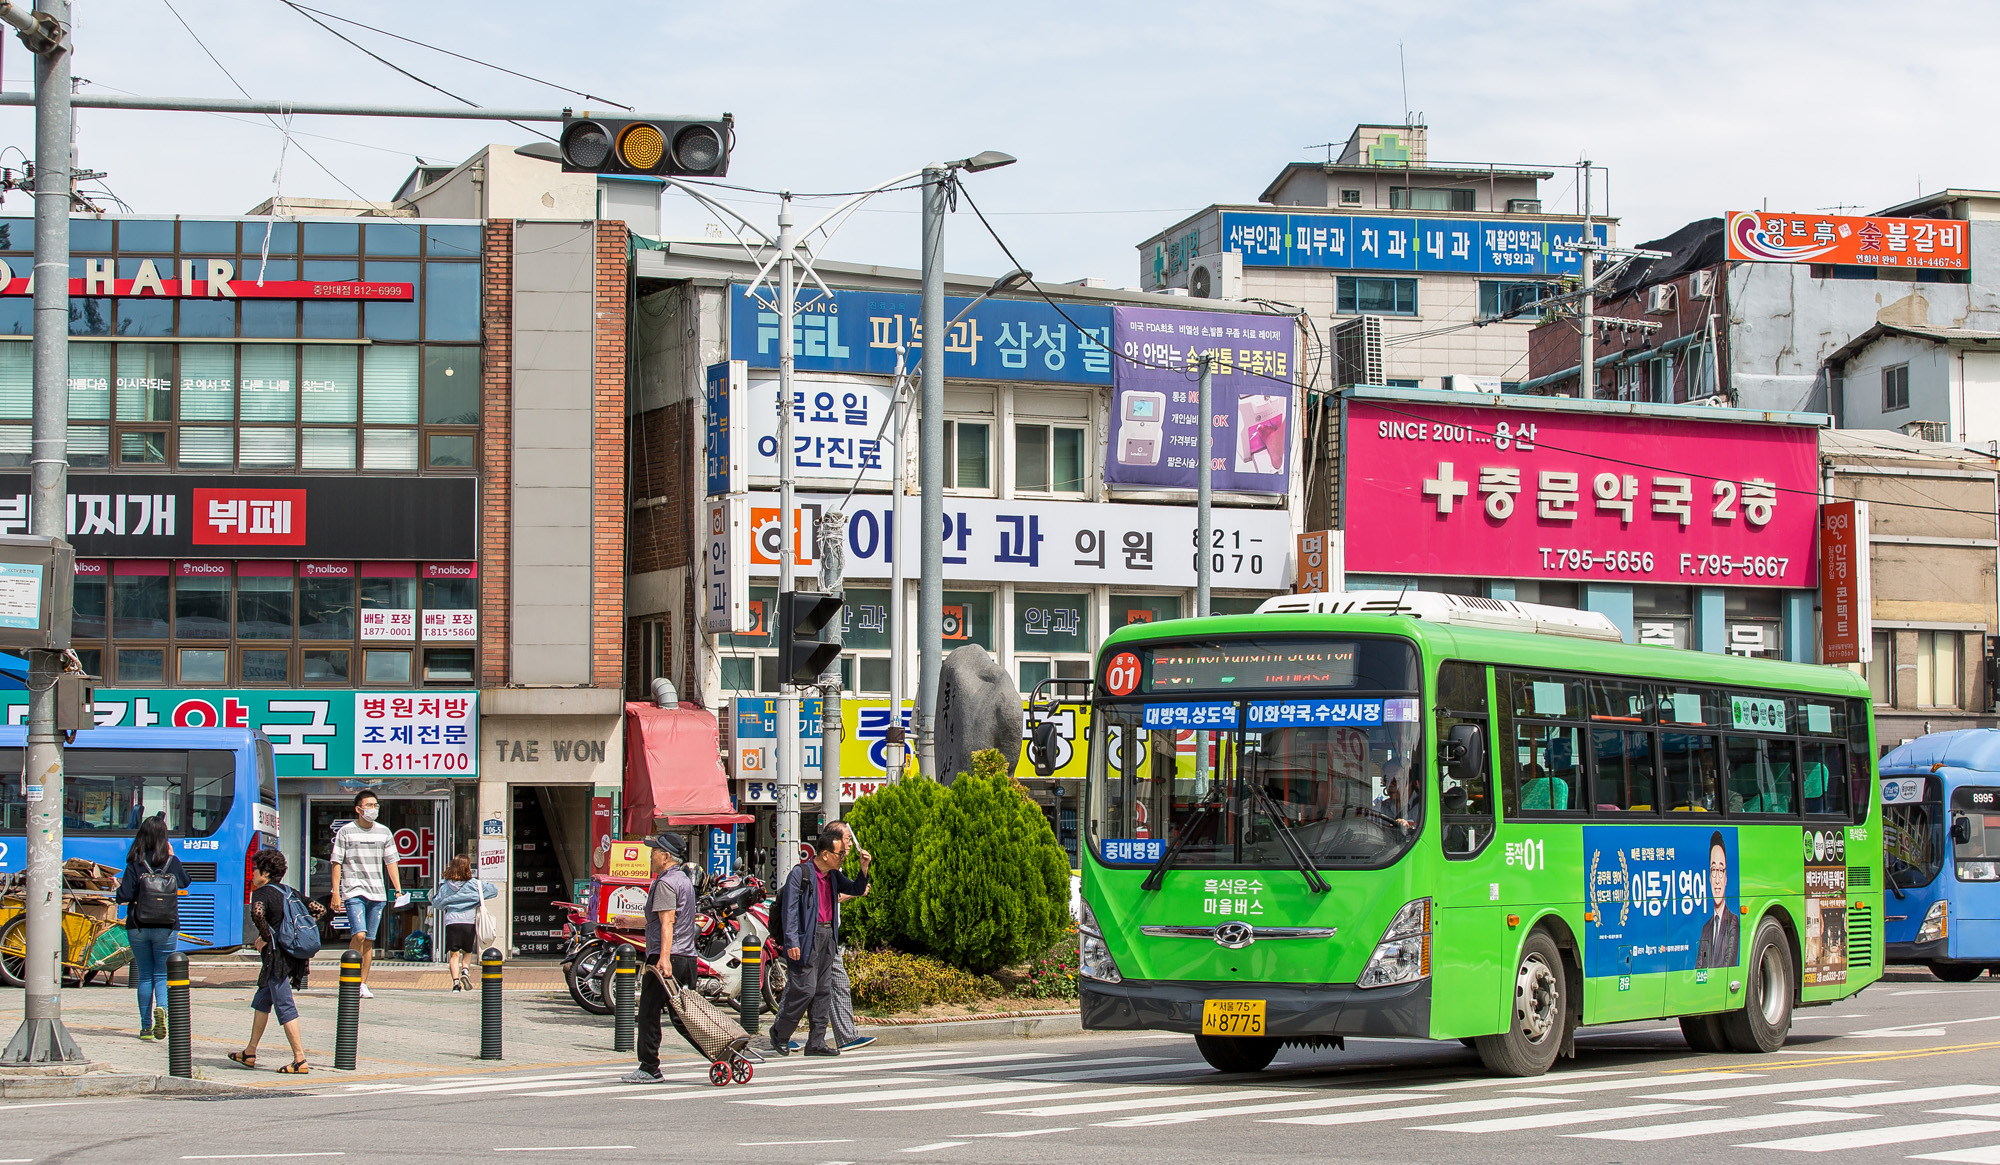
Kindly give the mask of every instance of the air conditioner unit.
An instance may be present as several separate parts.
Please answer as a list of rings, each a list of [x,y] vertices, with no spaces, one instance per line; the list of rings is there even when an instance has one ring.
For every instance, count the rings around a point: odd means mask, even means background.
[[[1383,353],[1381,316],[1363,315],[1344,320],[1329,329],[1329,344],[1334,356],[1334,379],[1336,387],[1383,384],[1385,376]]]
[[[1689,276],[1688,294],[1691,299],[1707,299],[1712,297],[1714,293],[1715,274],[1714,270],[1699,270]]]
[[[1542,214],[1542,201],[1538,199],[1514,198],[1508,200],[1507,207],[1509,213],[1530,214]]]
[[[1475,392],[1493,394],[1503,393],[1502,382],[1499,377],[1483,377],[1456,374],[1442,377],[1446,391]]]
[[[1675,293],[1676,289],[1673,284],[1658,284],[1647,289],[1645,311],[1649,315],[1671,315],[1675,313],[1677,306]]]
[[[1239,252],[1225,251],[1211,255],[1201,256],[1191,260],[1187,277],[1189,293],[1192,297],[1214,299],[1234,300],[1243,298],[1242,256]]]

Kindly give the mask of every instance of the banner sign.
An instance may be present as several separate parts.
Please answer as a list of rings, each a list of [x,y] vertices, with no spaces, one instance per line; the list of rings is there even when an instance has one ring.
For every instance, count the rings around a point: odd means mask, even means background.
[[[1586,977],[1626,976],[1673,971],[1696,971],[1696,982],[1706,981],[1706,970],[1738,966],[1741,955],[1736,828],[1584,826],[1587,916],[1584,956]]]
[[[1351,400],[1345,409],[1341,501],[1349,572],[1785,587],[1813,586],[1818,519],[1817,432],[1807,426],[1392,401]]]
[[[474,691],[395,692],[261,689],[232,691],[220,690],[99,689],[96,693],[95,722],[98,727],[230,727],[259,729],[272,741],[278,777],[354,778],[364,783],[377,775],[475,777],[477,773],[476,723],[478,694]],[[26,725],[28,712],[26,691],[0,691],[9,726]]]
[[[1139,584],[1170,587],[1196,586],[1195,533],[1189,509],[1179,506],[954,496],[946,499],[943,568],[946,580],[989,582],[996,578],[1033,578],[1037,584]],[[917,507],[912,503],[903,510],[904,529],[897,534],[889,497],[882,495],[845,500],[839,495],[798,496],[792,541],[801,570],[815,571],[818,558],[811,534],[821,513],[842,508],[848,516],[843,574],[849,580],[890,578],[892,553],[903,553],[906,567],[914,571],[920,552]],[[1290,578],[1291,528],[1284,510],[1215,506],[1210,560],[1214,586],[1282,591]],[[774,494],[750,494],[750,574],[776,576],[781,542],[778,497]]]
[[[471,477],[277,477],[185,475],[97,474],[71,472],[68,478],[67,533],[79,556],[157,558],[205,555],[244,558],[412,559],[469,560],[477,557],[478,481]],[[28,534],[28,476],[24,473],[0,477],[0,534]]]
[[[82,259],[86,275],[68,280],[71,298],[102,297],[333,300],[411,301],[416,297],[413,283],[341,281],[238,280],[232,259],[183,259],[177,272],[169,259],[164,274],[179,278],[165,278],[155,259],[141,259],[131,279],[114,277],[113,259]],[[23,268],[18,277],[8,260],[0,259],[0,296],[26,296],[34,293],[31,260],[15,259]]]
[[[1865,500],[1822,503],[1820,519],[1821,661],[1828,664],[1872,663],[1872,588],[1869,548],[1869,505]]]
[[[706,371],[705,452],[706,492],[711,496],[743,491],[748,457],[744,410],[747,375],[746,365],[741,361],[727,361],[708,366]]]
[[[1471,273],[1527,277],[1581,272],[1580,254],[1573,248],[1583,239],[1583,224],[1528,220],[1487,221],[1225,211],[1220,213],[1221,250],[1241,253],[1245,266],[1346,269],[1374,271]],[[1593,224],[1597,243],[1609,245],[1609,225]]]
[[[794,378],[790,459],[795,480],[828,479],[849,488],[857,481],[886,485],[892,481],[888,438],[877,439],[892,402],[889,386],[867,382],[841,382]],[[751,381],[747,394],[747,411],[737,423],[749,448],[748,471],[751,477],[775,483],[781,474],[777,432],[778,381],[773,377]]]
[[[1729,261],[1858,265],[1898,268],[1961,270],[1969,269],[1969,223],[1957,220],[1891,218],[1739,211],[1729,212],[1725,234],[1726,256]]]
[[[707,499],[704,512],[703,577],[703,629],[710,633],[748,632],[756,624],[749,609],[748,566],[750,550],[748,497],[740,493]]]
[[[1324,593],[1344,590],[1344,535],[1340,530],[1300,533],[1296,539],[1296,567],[1294,593]]]
[[[979,303],[944,337],[944,375],[949,378],[1107,385],[1112,382],[1110,341],[1111,308],[1093,304],[1065,304],[1060,311],[1041,300],[989,299]],[[922,355],[920,294],[881,291],[800,289],[794,332],[794,367],[800,371],[859,373],[888,376],[896,372],[899,345],[905,370],[915,370]],[[747,285],[730,286],[730,356],[755,368],[777,368],[779,315],[750,294]],[[947,297],[943,314],[949,321],[974,301],[964,297]]]
[[[1294,380],[1298,373],[1294,352],[1296,325],[1289,316],[1214,313],[1190,310],[1118,307],[1112,310],[1114,344],[1125,358],[1118,363],[1104,481],[1110,485],[1196,489],[1199,463],[1198,357],[1208,355],[1212,367],[1211,484],[1218,491],[1288,494]]]

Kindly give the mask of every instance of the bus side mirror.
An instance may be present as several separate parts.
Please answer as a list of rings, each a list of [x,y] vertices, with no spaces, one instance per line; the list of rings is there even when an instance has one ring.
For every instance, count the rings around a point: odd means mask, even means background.
[[[1456,724],[1450,728],[1446,738],[1440,744],[1441,766],[1445,773],[1460,782],[1468,784],[1480,781],[1485,775],[1487,753],[1482,726],[1474,724]]]
[[[1029,743],[1029,758],[1038,776],[1049,777],[1055,772],[1058,734],[1058,725],[1052,720],[1043,720],[1035,725],[1031,732]]]
[[[1962,814],[1954,815],[1951,827],[1951,840],[1956,845],[1968,844],[1972,838],[1971,820],[1969,816]]]

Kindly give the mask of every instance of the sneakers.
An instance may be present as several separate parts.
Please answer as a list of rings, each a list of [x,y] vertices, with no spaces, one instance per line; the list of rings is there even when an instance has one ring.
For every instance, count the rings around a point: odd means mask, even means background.
[[[153,1013],[153,1037],[158,1040],[164,1040],[168,1038],[168,1024],[166,1008],[155,1006]]]
[[[138,1039],[142,1041],[151,1041],[155,1040],[154,1029],[150,1026],[139,1030]]]
[[[866,1046],[876,1041],[877,1037],[866,1035],[857,1035],[857,1036],[839,1045],[839,1050],[843,1052],[855,1050]]]
[[[364,999],[373,998],[373,994],[366,983],[359,985],[359,997]]]
[[[649,1072],[642,1068],[638,1068],[618,1078],[620,1083],[631,1084],[656,1084],[665,1082],[663,1076],[656,1072]]]
[[[838,1049],[829,1047],[819,1048],[808,1046],[803,1050],[803,1055],[807,1057],[836,1057],[841,1054]]]
[[[770,1051],[779,1056],[790,1056],[797,1050],[799,1045],[795,1042],[780,1044],[774,1041],[770,1045]]]
[[[454,980],[450,989],[454,992],[460,992],[464,990],[464,985],[462,980]]]

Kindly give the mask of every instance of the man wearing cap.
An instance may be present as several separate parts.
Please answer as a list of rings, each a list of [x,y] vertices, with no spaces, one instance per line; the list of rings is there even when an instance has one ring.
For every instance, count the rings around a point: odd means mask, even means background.
[[[646,963],[659,971],[657,976],[642,967],[637,1004],[637,1069],[621,1079],[629,1083],[660,1083],[659,1055],[662,1032],[662,1014],[667,1008],[667,992],[659,976],[671,976],[682,988],[695,987],[695,890],[681,864],[689,848],[685,838],[673,832],[648,837],[644,844],[649,847],[653,882],[646,906]],[[677,1018],[674,1025],[685,1034]]]

